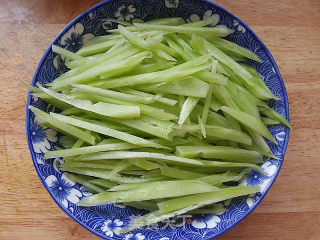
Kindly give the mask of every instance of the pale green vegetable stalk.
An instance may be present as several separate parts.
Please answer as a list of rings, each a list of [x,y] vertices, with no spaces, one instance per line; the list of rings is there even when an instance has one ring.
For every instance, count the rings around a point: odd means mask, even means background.
[[[210,84],[210,85],[207,95],[205,102],[203,111],[202,116],[201,118],[204,125],[206,125],[208,116],[209,109],[212,95],[213,91],[213,84]]]
[[[109,98],[102,96],[90,94],[91,95],[85,94],[78,94],[78,97],[89,99],[95,101],[104,102],[114,104],[124,105],[135,106],[139,107],[140,111],[141,114],[147,116],[155,118],[161,120],[174,120],[178,118],[176,115],[169,113],[166,112],[162,109],[157,108],[143,104],[114,99],[113,98]],[[64,113],[64,115],[68,115],[66,114]]]
[[[226,50],[240,55],[258,62],[262,63],[262,60],[254,53],[247,49],[240,46],[235,43],[229,41],[222,38],[210,38],[212,39],[207,39],[211,42],[222,51]]]
[[[112,175],[122,171],[126,169],[132,165],[132,164],[125,159],[120,161],[114,166],[115,167],[111,170],[110,174]]]
[[[144,159],[129,159],[128,161],[134,165],[141,168],[149,171],[151,170],[160,168],[160,165]]]
[[[234,129],[226,128],[219,126],[206,125],[206,130],[207,136],[211,137],[215,137],[219,139],[222,139],[229,140],[245,144],[250,145],[252,144],[252,140],[248,134],[239,130]]]
[[[166,25],[174,26],[177,25],[183,24],[186,22],[182,19],[184,18],[179,17],[176,17],[172,18],[167,18],[153,19],[145,23],[149,24]]]
[[[234,31],[225,27],[221,26],[216,27],[212,28],[200,27],[173,26],[158,25],[148,24],[138,23],[134,23],[134,26],[138,28],[138,29],[147,30],[153,30],[167,32],[184,33],[205,34],[209,34],[213,36],[217,36],[224,37],[234,32]]]
[[[184,78],[193,74],[201,71],[207,68],[208,64],[204,64],[210,56],[201,56],[201,57],[194,59],[166,70],[150,73],[135,75],[112,79],[105,81],[101,81],[93,83],[93,86],[104,88],[116,88],[126,86],[130,86],[134,85],[152,83],[165,82],[172,81]]]
[[[155,199],[173,197],[186,195],[198,193],[208,192],[217,190],[217,188],[202,182],[194,180],[183,180],[181,181],[159,182],[155,182],[140,184],[139,188],[132,189],[126,190],[124,187],[124,190],[120,192],[106,192],[89,196],[85,198],[78,202],[78,206],[94,206],[113,203],[139,201]],[[120,185],[114,188],[119,188],[122,186]]]
[[[91,179],[93,180],[89,180],[88,182],[96,185],[99,186],[106,188],[111,188],[116,186],[119,185],[109,180],[103,179]]]
[[[188,97],[185,101],[182,107],[179,118],[178,124],[181,125],[184,123],[189,116],[193,110],[194,108],[197,104],[200,98]]]
[[[89,69],[90,68],[95,66],[103,62],[107,64],[111,63],[115,61],[119,61],[125,59],[134,55],[138,53],[139,49],[136,48],[130,44],[127,44],[123,46],[120,46],[115,50],[111,52],[107,52],[98,57],[93,58],[93,59],[89,57],[84,59],[79,60],[75,60],[77,61],[77,65],[71,70],[62,74],[58,78],[54,80],[51,84],[53,86],[59,82],[66,80]]]
[[[226,77],[221,74],[207,71],[201,71],[203,72],[196,73],[195,76],[202,80],[211,84],[213,83],[215,84],[226,85],[228,80]]]
[[[264,115],[270,118],[280,122],[290,128],[291,128],[291,126],[288,120],[284,117],[278,113],[273,109],[267,106],[259,106],[259,111]]]
[[[55,119],[59,120],[66,123],[86,129],[118,139],[137,145],[148,147],[152,147],[159,148],[164,147],[139,137],[137,137],[133,135],[110,128],[103,126],[91,123],[85,121],[70,117],[61,115],[59,114],[51,113],[50,115]]]
[[[183,170],[175,168],[162,166],[161,168],[160,166],[161,174],[161,175],[169,177],[176,179],[185,180],[195,179],[199,178],[200,182],[201,180],[201,178],[206,176],[206,174],[205,174]]]
[[[271,125],[275,125],[280,124],[280,121],[275,120],[270,118],[265,117],[261,117],[261,120],[266,126]]]
[[[178,209],[182,209],[182,208],[201,204],[203,206],[211,204],[235,197],[256,193],[260,191],[259,187],[253,186],[238,186],[236,187],[232,187],[221,189],[218,191],[207,193],[199,194],[191,196],[182,197],[174,199],[161,202],[157,204],[161,213],[167,213]]]
[[[164,162],[180,165],[191,165],[200,166],[205,165],[199,160],[191,159],[164,154],[158,153],[143,152],[123,151],[111,151],[113,152],[99,153],[90,154],[79,156],[81,157],[77,158],[78,161],[87,160],[85,161],[91,160],[112,159],[131,159],[140,158],[153,159],[160,160]]]
[[[52,51],[58,54],[63,57],[70,58],[68,59],[75,60],[82,59],[83,57],[79,55],[69,51],[68,50],[55,45],[52,45]]]
[[[94,145],[96,140],[94,136],[91,135],[93,134],[88,133],[70,125],[70,124],[58,120],[54,118],[49,114],[42,111],[32,106],[27,107],[35,114],[37,118],[37,122],[42,125],[48,126],[68,135],[70,135],[82,140],[92,145]]]
[[[97,186],[94,184],[87,181],[88,180],[80,177],[80,176],[72,174],[66,173],[63,174],[69,179],[74,182],[76,182],[90,189],[94,190],[93,194],[94,193],[98,193],[105,192],[105,188],[100,187],[102,186]]]
[[[100,102],[94,104],[93,105],[91,101],[78,99],[71,95],[67,95],[58,93],[42,87],[40,87],[40,89],[49,95],[55,98],[56,99],[64,102],[80,109],[106,116],[118,118],[136,118],[140,116],[140,108],[137,106],[128,106],[111,104]]]
[[[72,84],[73,88],[78,91],[84,93],[91,94],[95,94],[109,98],[112,98],[126,101],[133,102],[148,104],[152,103],[156,100],[154,96],[140,96],[124,93],[119,92],[106,89],[96,88],[91,86],[76,84]]]
[[[252,194],[260,191],[258,187],[230,187],[213,192],[204,194],[198,194],[191,196],[182,197],[175,199],[162,202],[157,204],[160,210],[155,211],[136,219],[131,222],[129,227],[123,228],[116,231],[120,234],[128,232],[138,228],[152,224],[191,211],[195,209],[203,207],[218,202],[240,196]]]
[[[120,150],[130,149],[142,147],[133,144],[121,142],[117,142],[119,143],[101,144],[94,146],[79,147],[74,149],[65,149],[53,151],[49,151],[45,153],[44,158],[45,159],[61,157],[66,157],[92,153],[105,151]]]
[[[145,178],[145,179],[137,177],[126,177],[116,173],[114,174],[110,174],[110,171],[107,171],[103,169],[77,168],[72,167],[68,167],[64,165],[61,165],[61,170],[80,174],[95,177],[113,181],[113,182],[122,183],[138,183],[145,182],[160,181],[168,178],[161,177],[155,178]]]
[[[225,54],[220,50],[214,46],[214,45],[207,41],[203,39],[205,46],[209,49],[209,53],[211,53],[213,57],[217,59],[220,62],[228,66],[234,73],[245,81],[250,85],[254,85],[250,80],[253,76],[245,69],[231,58]]]
[[[103,52],[109,49],[118,42],[120,38],[114,38],[116,39],[112,39],[98,43],[87,46],[81,48],[77,53],[78,54],[82,56],[88,56]]]
[[[176,100],[164,97],[158,94],[156,96],[152,95],[152,94],[137,90],[128,88],[120,88],[119,90],[123,92],[135,95],[144,96],[148,97],[146,96],[153,97],[157,103],[158,102],[171,106],[174,106],[177,102]]]
[[[187,213],[190,214],[202,214],[200,215],[207,214],[221,214],[228,211],[221,202],[220,204],[213,204],[213,205],[198,209],[193,210]]]
[[[209,84],[196,78],[193,77],[189,77],[184,79],[166,83],[152,84],[147,84],[139,86],[138,88],[142,90],[151,91],[157,93],[166,93],[178,95],[188,96],[200,98],[206,98],[209,87]]]
[[[111,73],[128,71],[133,68],[140,63],[143,59],[148,58],[152,56],[152,53],[147,51],[148,52],[142,52],[135,55],[126,59],[108,64],[105,63],[107,62],[103,62],[88,69],[76,75],[69,78],[66,78],[62,81],[57,83],[52,87],[55,89],[62,89],[62,88],[74,83],[81,83],[89,81],[96,78],[98,76],[102,74],[104,74]]]
[[[229,107],[224,106],[220,108],[222,111],[227,113],[228,114],[229,114],[240,122],[244,125],[256,132],[260,134],[268,139],[273,142],[276,143],[276,142],[272,135],[271,134],[262,122],[258,119],[254,117],[253,116],[241,111],[233,109]]]
[[[203,121],[200,116],[201,115],[197,115],[198,121],[198,122],[200,129],[201,132],[203,137],[206,138],[206,132],[205,125]]]
[[[261,156],[258,152],[241,149],[222,146],[177,146],[176,149],[176,154],[179,156],[190,158],[197,158],[197,157],[213,159],[220,159],[228,161],[246,162],[251,163],[257,163],[261,160]]]

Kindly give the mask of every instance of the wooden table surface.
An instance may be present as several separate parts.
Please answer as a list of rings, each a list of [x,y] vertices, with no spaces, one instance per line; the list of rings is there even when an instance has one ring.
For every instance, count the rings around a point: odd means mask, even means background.
[[[290,105],[290,116],[293,129],[291,133],[285,162],[278,178],[267,196],[254,212],[238,225],[219,239],[224,240],[240,239],[253,240],[288,239],[320,240],[320,110],[320,0],[231,0],[225,1],[217,0],[217,3],[228,9],[249,24],[271,51],[281,71],[288,93]],[[94,0],[66,0],[62,1],[38,0],[0,0],[0,173],[0,240],[43,239],[57,240],[100,239],[69,218],[53,201],[41,183],[34,169],[28,148],[25,133],[25,108],[27,93],[20,85],[20,81],[27,83],[31,81],[37,65],[46,48],[53,39],[68,22],[85,10],[100,1]]]

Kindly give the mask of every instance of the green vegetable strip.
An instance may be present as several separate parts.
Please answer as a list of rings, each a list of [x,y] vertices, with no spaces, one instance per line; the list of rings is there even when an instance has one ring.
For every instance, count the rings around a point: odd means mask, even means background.
[[[105,151],[120,150],[139,148],[139,146],[128,143],[124,143],[118,142],[120,143],[103,144],[94,146],[90,146],[73,149],[66,149],[46,152],[44,156],[44,159],[48,159],[52,158],[63,157],[74,156],[84,154],[99,152]]]
[[[117,192],[106,192],[93,195],[87,197],[78,202],[78,206],[94,206],[122,202],[127,202],[148,200],[155,199],[173,197],[186,195],[198,193],[209,192],[217,189],[205,183],[199,181],[189,180],[185,180],[183,181],[169,181],[167,185],[162,182],[156,182],[141,184],[144,186],[137,189],[125,191]]]
[[[161,160],[165,162],[176,164],[189,165],[201,166],[205,164],[198,160],[179,157],[173,155],[169,155],[158,153],[143,152],[123,151],[114,151],[110,152],[102,153],[97,153],[85,155],[83,155],[76,160],[87,160],[85,161],[90,160],[111,159],[132,159],[137,158],[156,159]]]
[[[201,55],[207,54],[207,51],[202,40],[201,39],[199,35],[193,34],[192,33],[191,41],[191,45],[194,50]]]
[[[149,171],[154,169],[158,169],[160,166],[160,165],[144,159],[129,159],[128,161],[132,164],[136,166]]]
[[[280,121],[275,120],[270,118],[265,117],[261,117],[261,120],[266,126],[271,125],[275,125],[280,124]]]
[[[273,109],[268,107],[260,107],[259,105],[259,109],[262,114],[272,119],[280,122],[290,128],[291,128],[291,126],[288,120],[284,117],[278,113]]]
[[[105,192],[105,189],[88,182],[86,179],[84,179],[77,175],[66,173],[64,173],[66,177],[72,181],[80,184],[84,186],[93,190],[94,190],[94,193],[98,193]]]
[[[145,187],[151,188],[149,187],[157,187],[164,184],[173,184],[178,185],[192,183],[190,184],[198,183],[202,183],[196,180],[171,180],[169,181],[163,181],[145,182],[140,183],[122,184],[118,185],[111,189],[108,190],[111,192],[126,191],[133,190]],[[215,187],[209,187],[211,191],[216,190],[218,189]],[[207,187],[209,186],[207,185],[201,185]]]
[[[64,102],[80,109],[81,109],[99,114],[104,116],[108,116],[118,118],[136,118],[140,116],[140,108],[137,106],[129,106],[110,104],[101,102],[95,103],[97,104],[92,104],[91,101],[78,99],[71,95],[66,95],[62,94],[40,87],[43,91],[54,98]]]
[[[190,56],[190,51],[185,52],[183,49],[170,38],[168,38],[167,36],[166,41],[171,49],[174,49],[184,61],[188,61],[192,59],[193,57],[194,56]]]
[[[210,111],[211,110],[216,112],[219,111],[222,105],[213,95],[211,98],[210,106],[209,104]]]
[[[149,96],[154,98],[155,100],[156,101],[170,106],[174,106],[177,102],[176,100],[164,97],[160,95],[155,95],[157,96],[152,95],[152,94],[137,90],[128,88],[120,88],[120,91],[131,94],[135,95],[144,96]]]
[[[147,44],[145,40],[140,37],[139,36],[139,35],[126,29],[126,28],[120,25],[118,25],[118,29],[121,35],[128,41],[134,45],[136,45],[136,46],[144,49],[147,48]]]
[[[258,119],[248,114],[238,110],[233,109],[229,107],[224,106],[220,108],[222,111],[227,113],[228,114],[229,114],[244,125],[256,132],[260,134],[268,139],[273,142],[276,143],[276,142],[272,135],[271,134],[262,122]]]
[[[165,139],[170,140],[174,137],[174,132],[171,126],[173,125],[171,122],[167,121],[163,121],[155,119],[145,116],[141,117],[139,118],[141,119],[133,120],[128,119],[126,120],[117,120],[117,122],[126,126],[128,126],[150,134],[151,135]]]
[[[203,208],[193,210],[187,213],[190,214],[202,214],[200,215],[207,214],[221,214],[228,211],[227,208],[224,207],[223,204],[212,204],[214,205]]]
[[[164,179],[165,178],[158,177],[160,178],[148,178],[144,179],[135,177],[128,177],[120,176],[122,175],[116,173],[111,175],[109,171],[98,169],[93,169],[85,168],[87,169],[68,167],[62,165],[60,170],[76,173],[95,177],[113,181],[113,182],[122,183],[136,183],[145,182],[160,181]]]
[[[215,167],[220,168],[218,167],[227,168],[236,168],[240,167],[247,168],[252,168],[260,172],[265,175],[264,171],[258,166],[254,164],[249,163],[245,163],[241,162],[242,163],[236,162],[225,162],[215,161],[201,160],[201,162],[205,165],[201,167]]]
[[[118,163],[112,162],[111,162],[108,164],[104,163],[88,162],[80,162],[72,161],[68,160],[67,162],[60,166],[63,168],[76,168],[89,169],[87,168],[94,169],[98,169],[102,170],[102,169],[106,170],[110,170],[114,169],[114,165]]]
[[[93,67],[103,62],[107,64],[122,60],[132,56],[140,52],[139,49],[136,48],[130,44],[125,44],[127,45],[122,46],[111,52],[107,52],[98,57],[97,57],[93,59],[85,58],[87,59],[76,60],[80,62],[78,66],[67,72],[62,75],[53,81],[52,86],[59,82],[67,80],[71,77],[72,77],[85,71],[92,67]]]
[[[163,52],[175,58],[178,58],[179,56],[179,54],[173,49],[160,42],[153,41],[149,39],[147,39],[146,44],[147,44],[147,48],[150,49],[158,49]]]
[[[133,102],[148,104],[153,103],[156,97],[152,96],[140,96],[119,92],[106,89],[97,88],[85,85],[73,84],[72,86],[78,91],[84,93],[93,94],[97,94],[104,97],[113,98],[126,101]]]
[[[117,39],[112,39],[95,44],[83,47],[77,52],[77,54],[83,56],[87,56],[103,52],[109,49],[119,41],[119,38],[115,38]]]
[[[191,196],[187,196],[174,199],[161,202],[157,204],[159,209],[162,213],[166,213],[187,207],[193,206],[197,205],[197,209],[200,206],[204,206],[225,200],[232,198],[241,196],[255,193],[260,191],[259,187],[253,186],[238,186],[236,187],[232,187],[221,189],[218,191],[207,193],[199,194]]]
[[[205,102],[205,103],[201,119],[202,119],[203,124],[206,125],[208,116],[209,109],[212,95],[213,91],[213,84],[210,84],[210,85],[207,95]]]
[[[119,185],[109,180],[103,179],[91,179],[93,180],[89,180],[88,182],[101,187],[107,188],[111,188],[116,186]]]
[[[207,125],[206,128],[206,132],[207,136],[214,137],[221,139],[229,140],[250,145],[252,144],[252,140],[249,135],[241,131],[233,129],[225,128],[224,127]]]
[[[159,120],[157,119],[145,116],[141,116],[138,120],[122,119],[111,118],[100,116],[93,116],[99,118],[104,121],[96,123],[94,120],[93,123],[103,126],[107,127],[109,126],[115,129],[120,129],[118,130],[122,131],[129,128],[122,128],[121,125],[124,125],[124,127],[128,127],[133,130],[128,132],[133,132],[136,136],[138,132],[142,136],[156,136],[165,139],[170,140],[174,137],[174,132],[172,128],[173,124],[172,122]],[[143,135],[144,132],[148,135]],[[85,121],[89,121],[86,118]],[[167,148],[162,146],[163,148]]]
[[[211,42],[217,47],[221,50],[223,51],[227,50],[240,55],[258,62],[262,63],[262,60],[254,53],[249,50],[238,45],[237,44],[221,38],[213,38],[209,40]]]
[[[247,129],[253,140],[253,144],[251,146],[245,145],[241,145],[246,149],[256,151],[266,156],[276,159],[278,159],[272,152],[262,136],[259,134],[255,132],[250,129]]]
[[[244,64],[241,65],[249,72],[253,75],[253,77],[252,81],[254,82],[255,86],[256,87],[251,86],[247,86],[248,90],[255,96],[260,99],[266,100],[271,99],[280,100],[279,98],[274,95],[266,85],[260,74],[254,68]]]
[[[179,156],[190,158],[198,158],[196,157],[207,158],[220,159],[224,160],[240,162],[257,163],[262,160],[261,159],[261,155],[259,153],[252,151],[247,150],[228,147],[220,146],[177,146],[176,149],[176,154]]]
[[[238,181],[240,180],[247,174],[252,170],[250,169],[246,169],[239,173],[233,173],[229,171],[225,172],[226,173],[216,174],[210,175],[199,178],[197,180],[205,182],[211,185],[218,185],[222,183],[234,181]]]
[[[219,191],[203,194],[199,194],[191,196],[181,197],[176,199],[170,200],[163,202],[157,204],[160,209],[161,206],[161,210],[155,211],[136,219],[132,221],[128,227],[120,229],[116,231],[117,234],[121,234],[126,233],[135,229],[155,223],[184,213],[189,212],[195,209],[203,207],[218,202],[240,196],[247,195],[259,192],[259,187],[242,187],[234,187],[222,189]],[[185,204],[179,204],[183,202]],[[175,209],[170,211],[169,209]],[[176,203],[178,205],[173,205]]]
[[[154,211],[158,209],[155,203],[151,201],[140,201],[138,202],[128,202],[124,203],[125,205],[139,209],[149,210],[150,211]]]
[[[118,164],[116,164],[110,173],[112,175],[116,173],[120,172],[126,169],[133,164],[131,164],[131,163],[126,160],[120,160],[122,161],[118,162]]]
[[[226,85],[228,80],[226,77],[221,74],[217,73],[210,72],[206,71],[201,71],[203,72],[196,73],[195,76],[204,81],[209,83],[213,83],[222,85]]]
[[[140,84],[163,82],[173,81],[184,78],[207,68],[209,65],[200,65],[208,59],[208,56],[202,56],[190,61],[171,68],[166,70],[150,73],[135,75],[112,79],[105,81],[100,81],[92,84],[96,86],[103,88],[116,88],[126,86],[130,86]]]
[[[193,110],[194,108],[197,104],[200,98],[188,97],[185,101],[182,107],[179,118],[178,124],[181,125],[184,123],[189,116]]]
[[[211,18],[209,19],[205,19],[200,21],[187,23],[182,25],[182,26],[187,27],[204,27],[208,25],[212,25],[213,21]]]
[[[69,51],[68,50],[55,45],[52,45],[52,51],[58,54],[63,57],[66,57],[72,60],[82,59],[84,57],[79,56],[79,55]]]
[[[97,101],[105,102],[113,104],[127,105],[138,106],[140,109],[140,113],[144,115],[148,116],[162,120],[174,120],[178,118],[176,115],[169,113],[163,111],[165,110],[157,108],[142,104],[129,102],[100,96],[95,95],[91,94],[92,95],[79,95],[85,98]]]
[[[201,119],[200,115],[197,115],[198,121],[198,122],[202,136],[205,138],[206,138],[206,131],[205,126],[202,119]]]
[[[164,25],[176,26],[177,25],[183,24],[186,22],[182,19],[184,18],[178,17],[174,17],[176,18],[166,18],[154,19],[147,22],[146,22],[147,24]]]
[[[157,93],[166,93],[178,95],[188,96],[200,98],[206,98],[208,92],[209,86],[207,83],[196,78],[192,77],[188,77],[188,78],[172,82],[156,84],[147,84],[139,86],[138,88],[142,90],[151,91]]]
[[[72,108],[69,108],[61,112],[60,114],[65,115],[76,115],[84,112],[84,111],[75,107],[70,107]]]
[[[57,130],[60,132],[73,136],[86,142],[92,145],[95,145],[95,141],[96,141],[95,137],[88,133],[70,125],[70,124],[58,120],[54,118],[49,114],[42,111],[32,106],[29,106],[29,109],[36,115],[38,123],[42,125],[45,125]]]
[[[112,73],[117,72],[121,72],[129,70],[133,68],[137,65],[144,59],[149,57],[152,56],[151,52],[142,52],[123,60],[112,62],[114,63],[106,64],[106,62],[103,62],[92,67],[88,69],[87,70],[69,78],[65,78],[62,82],[58,82],[52,87],[55,89],[60,89],[73,83],[80,83],[92,80],[93,79],[102,74]],[[110,60],[107,60],[108,62],[109,63]]]
[[[168,69],[174,66],[174,63],[170,62],[162,62],[161,64],[157,63],[152,63],[143,65],[139,65],[137,66],[132,70],[131,70],[129,74],[132,75],[137,75],[147,73],[155,72],[163,70]]]
[[[66,123],[86,129],[118,139],[140,146],[151,147],[159,148],[164,147],[158,144],[153,143],[149,141],[133,135],[110,128],[103,126],[91,123],[81,120],[70,117],[57,114],[51,112],[51,116],[56,119]]]
[[[210,50],[209,51],[213,56],[215,58],[220,62],[228,66],[234,73],[245,81],[250,85],[254,85],[250,80],[253,76],[245,69],[231,58],[225,54],[217,48],[214,45],[203,39],[204,42],[206,47]]]
[[[186,139],[188,140],[187,144],[190,144],[191,143],[196,146],[206,146],[210,145],[210,144],[206,142],[199,138],[192,136],[190,136]],[[183,143],[181,144],[179,145],[187,145]]]
[[[200,182],[201,180],[201,178],[206,176],[205,174],[194,172],[183,170],[178,169],[176,168],[166,167],[162,166],[164,167],[160,167],[161,173],[161,175],[169,177],[176,179],[185,180],[195,179],[199,178]]]
[[[138,29],[149,30],[154,30],[166,32],[183,33],[205,34],[209,34],[213,36],[217,36],[224,37],[234,32],[234,31],[225,27],[213,27],[215,28],[196,27],[172,26],[156,25],[150,24],[134,23],[134,26],[138,28]]]

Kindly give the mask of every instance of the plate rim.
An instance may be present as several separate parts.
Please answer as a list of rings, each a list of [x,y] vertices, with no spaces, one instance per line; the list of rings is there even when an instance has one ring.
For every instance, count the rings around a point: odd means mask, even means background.
[[[51,197],[64,213],[87,230],[96,235],[104,239],[108,239],[105,236],[95,231],[77,219],[65,209],[62,205],[51,192],[46,185],[44,179],[42,179],[38,170],[36,161],[36,157],[32,147],[32,143],[30,133],[30,110],[27,108],[30,104],[31,99],[31,95],[29,91],[27,98],[26,107],[26,122],[25,122],[27,141],[29,150],[33,163],[34,167],[41,182],[43,186],[47,191]],[[253,36],[259,43],[265,51],[273,66],[276,74],[280,80],[280,84],[284,95],[284,101],[286,113],[286,118],[290,123],[289,110],[289,104],[288,97],[285,85],[279,69],[271,53],[262,40],[258,36],[251,28],[251,27],[238,17],[225,8],[216,3],[209,0],[200,0],[206,3],[225,12],[230,15],[250,32]],[[103,5],[116,0],[104,0],[83,12],[67,24],[56,36],[45,51],[38,64],[30,85],[34,86],[37,77],[41,67],[44,61],[50,52],[52,45],[56,43],[64,34],[82,18],[97,8]],[[267,186],[265,192],[261,196],[257,202],[240,218],[234,223],[213,237],[215,238],[216,238],[231,230],[250,214],[254,211],[257,206],[261,203],[273,185],[278,176],[280,172],[282,167],[290,136],[290,129],[287,127],[285,127],[287,137],[285,139],[284,145],[282,153],[282,159],[278,168],[273,178]],[[207,237],[203,240],[211,240],[212,237]]]

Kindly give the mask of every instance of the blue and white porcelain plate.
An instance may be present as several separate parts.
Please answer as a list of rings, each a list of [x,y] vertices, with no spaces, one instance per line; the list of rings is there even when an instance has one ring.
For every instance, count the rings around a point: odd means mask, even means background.
[[[75,206],[79,200],[89,194],[77,184],[67,179],[63,173],[57,168],[60,158],[45,162],[43,158],[44,153],[55,148],[60,135],[51,129],[41,127],[34,121],[34,115],[27,110],[26,128],[28,143],[35,168],[43,184],[54,200],[66,214],[90,231],[105,239],[128,240],[182,240],[211,239],[229,230],[247,216],[262,200],[275,180],[281,168],[289,137],[289,129],[283,125],[279,125],[269,128],[272,134],[279,144],[268,143],[273,152],[280,160],[268,160],[261,166],[268,175],[264,176],[253,170],[242,184],[260,186],[262,192],[253,196],[245,197],[224,203],[228,211],[219,215],[210,215],[187,217],[178,223],[167,221],[156,225],[138,229],[125,235],[117,235],[114,230],[126,226],[131,219],[146,213],[132,208],[117,204],[88,208]],[[275,110],[288,119],[289,115],[288,102],[286,90],[277,66],[272,56],[266,47],[253,31],[241,20],[223,8],[211,2],[204,0],[113,0],[102,2],[85,12],[68,24],[52,43],[75,52],[91,37],[107,34],[107,30],[117,26],[107,19],[115,19],[130,22],[141,22],[155,18],[170,17],[182,17],[189,22],[210,18],[216,23],[224,25],[235,30],[230,39],[240,45],[249,49],[254,52],[263,60],[263,64],[251,63],[260,73],[273,93],[280,98],[280,101],[271,101],[271,105]],[[44,84],[52,81],[66,70],[62,59],[51,51],[51,44],[41,59],[32,81],[32,85]],[[29,93],[27,105],[32,105],[48,112],[50,107],[40,99],[33,97]]]

